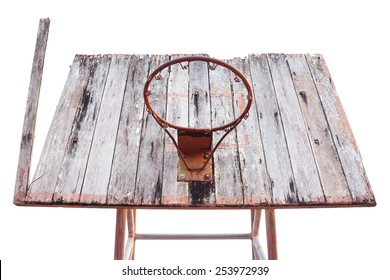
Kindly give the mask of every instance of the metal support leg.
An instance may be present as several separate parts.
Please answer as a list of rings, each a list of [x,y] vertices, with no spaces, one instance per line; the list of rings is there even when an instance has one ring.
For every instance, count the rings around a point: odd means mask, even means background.
[[[136,210],[134,209],[127,209],[127,214],[128,234],[128,239],[126,245],[125,251],[125,255],[124,256],[126,260],[134,260],[135,247],[136,233]]]
[[[271,260],[277,260],[277,243],[276,228],[275,217],[275,213],[274,209],[266,209],[265,211],[266,225],[267,238],[268,254],[268,259]]]
[[[123,260],[124,258],[125,238],[126,218],[127,214],[127,210],[125,209],[117,209],[116,216],[116,223],[115,240],[115,244],[114,259],[117,260]]]
[[[253,209],[255,210],[251,210],[251,228],[252,248],[252,259],[255,260],[265,260],[266,258],[258,238],[259,230],[259,226],[261,217],[261,213],[262,209]]]

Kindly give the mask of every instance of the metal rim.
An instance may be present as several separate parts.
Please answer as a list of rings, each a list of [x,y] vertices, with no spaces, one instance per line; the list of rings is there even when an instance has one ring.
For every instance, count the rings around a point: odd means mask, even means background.
[[[144,98],[147,109],[149,111],[159,124],[162,128],[170,127],[179,130],[183,130],[191,132],[203,132],[201,131],[214,132],[220,130],[228,129],[229,131],[240,123],[243,119],[247,117],[250,108],[252,103],[253,98],[253,94],[249,83],[244,75],[238,70],[232,66],[225,62],[217,59],[204,56],[188,56],[168,61],[161,65],[153,71],[146,81],[144,88]],[[247,104],[245,108],[238,118],[224,125],[212,128],[196,128],[184,127],[180,126],[170,123],[164,119],[156,113],[151,105],[149,98],[151,94],[149,90],[149,86],[152,81],[161,73],[161,71],[175,64],[180,64],[183,62],[191,62],[194,61],[201,61],[214,64],[214,68],[219,65],[228,69],[236,75],[244,84],[248,93],[247,98]]]

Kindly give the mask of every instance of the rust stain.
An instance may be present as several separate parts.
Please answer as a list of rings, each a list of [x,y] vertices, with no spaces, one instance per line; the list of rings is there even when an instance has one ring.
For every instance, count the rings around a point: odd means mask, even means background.
[[[368,194],[371,194],[372,192],[369,184],[367,178],[363,175],[365,174],[365,170],[363,164],[358,156],[358,158],[355,157],[355,164],[359,172],[360,175],[361,173],[362,180],[364,184],[365,189]],[[359,157],[359,154],[358,155]]]
[[[107,196],[105,195],[87,194],[81,194],[80,197],[80,203],[93,204],[106,204]]]
[[[238,205],[244,205],[244,200],[243,196],[236,196],[232,197],[228,196],[229,197],[223,196],[217,196],[216,198],[216,202],[217,206],[221,206]]]
[[[242,112],[245,110],[245,109],[247,105],[246,104],[246,98],[243,96],[247,96],[242,92],[238,92],[237,95],[238,107],[241,113]]]
[[[344,195],[342,196],[327,196],[327,202],[333,204],[344,204],[348,205],[352,203],[352,199],[350,195]]]
[[[272,200],[271,196],[265,195],[263,196],[251,196],[245,197],[245,205],[248,206],[267,206],[271,204]]]
[[[359,152],[356,141],[353,134],[351,127],[349,123],[342,105],[338,96],[335,96],[335,105],[341,121],[345,130],[346,135],[349,141],[352,145],[354,149],[358,154]]]
[[[18,191],[20,191],[24,189],[24,181],[25,169],[21,167],[19,169],[19,176],[18,183],[19,181],[18,187]]]
[[[16,204],[20,203],[25,202],[26,193],[24,192],[18,191],[15,196],[14,199],[14,203]]]
[[[173,195],[175,196],[163,196],[162,199],[162,204],[166,205],[167,206],[187,205],[188,205],[189,199],[189,197],[187,196],[177,196]]]
[[[79,202],[80,198],[80,194],[70,194],[54,193],[53,197],[53,201],[57,202],[66,203],[74,203]]]
[[[53,193],[34,192],[33,192],[27,194],[26,201],[33,202],[50,202],[52,201]]]
[[[213,92],[212,94],[211,92],[211,97],[230,97],[232,96],[231,93],[223,92]]]

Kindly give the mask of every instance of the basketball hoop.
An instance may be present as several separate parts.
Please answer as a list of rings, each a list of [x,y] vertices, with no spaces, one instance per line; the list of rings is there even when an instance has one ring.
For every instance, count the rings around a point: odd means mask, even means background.
[[[144,98],[147,110],[164,130],[172,141],[178,152],[179,160],[177,181],[198,181],[209,182],[213,181],[213,172],[212,159],[214,153],[223,140],[242,120],[248,118],[248,113],[252,103],[253,97],[252,91],[249,83],[242,73],[232,66],[222,61],[213,58],[201,56],[189,56],[175,59],[161,65],[151,73],[146,82],[144,88]],[[194,128],[178,126],[167,121],[157,114],[152,107],[149,99],[152,93],[148,88],[153,79],[162,80],[161,71],[175,64],[180,64],[184,70],[187,66],[182,65],[183,61],[189,63],[195,61],[201,61],[209,64],[209,69],[213,70],[218,66],[225,67],[235,74],[235,82],[243,82],[246,88],[248,94],[246,107],[236,119],[226,124],[211,128]],[[225,132],[213,148],[212,146],[212,134],[223,129]],[[177,142],[168,129],[169,128],[177,129]]]

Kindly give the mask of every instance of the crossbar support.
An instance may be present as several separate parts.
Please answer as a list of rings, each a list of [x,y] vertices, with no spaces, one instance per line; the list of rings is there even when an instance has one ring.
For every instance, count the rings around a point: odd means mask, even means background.
[[[262,209],[257,209],[251,210],[251,233],[223,234],[136,234],[136,209],[122,209],[117,209],[116,216],[115,246],[114,259],[117,260],[134,260],[135,246],[136,240],[231,240],[248,239],[252,241],[252,259],[257,260],[265,260],[266,258],[259,240],[259,228]],[[266,209],[265,212],[266,232],[267,236],[268,259],[273,260],[277,260],[277,252],[276,231],[275,216],[274,209]],[[126,220],[127,222],[128,235],[125,234],[126,228]]]

